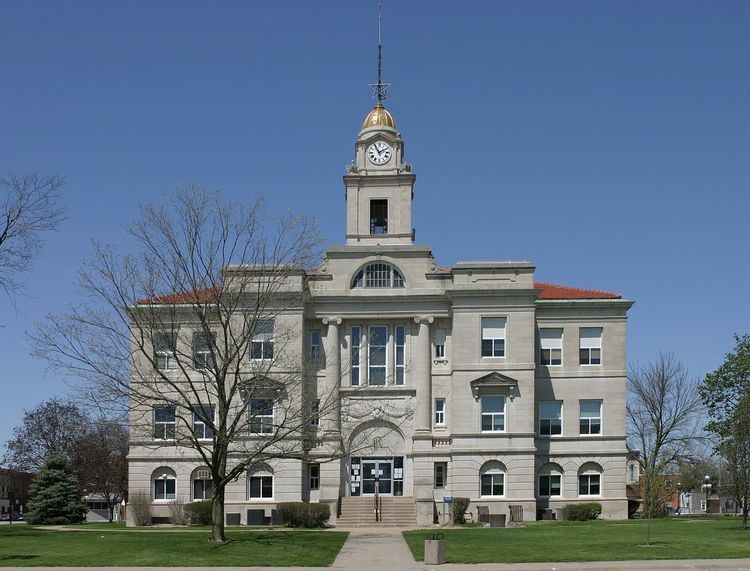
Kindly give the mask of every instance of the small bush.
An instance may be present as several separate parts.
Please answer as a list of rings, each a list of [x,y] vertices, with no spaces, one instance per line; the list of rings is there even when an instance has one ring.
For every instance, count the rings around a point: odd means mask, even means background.
[[[293,527],[314,528],[324,527],[330,516],[330,509],[327,504],[296,502],[284,502],[277,505],[281,518],[285,525]]]
[[[170,523],[174,525],[186,525],[190,522],[185,511],[185,504],[182,498],[177,498],[168,504],[170,514],[169,519]]]
[[[152,518],[151,505],[152,505],[150,496],[144,492],[135,492],[129,496],[129,500],[127,506],[131,519],[136,526],[146,526],[151,524]]]
[[[566,505],[563,510],[563,516],[565,520],[576,521],[587,521],[596,519],[602,514],[602,505],[597,502],[586,502],[588,503],[572,504]]]
[[[451,504],[451,510],[452,520],[454,524],[466,524],[465,516],[468,509],[470,503],[470,499],[465,497],[453,497],[453,504]]]
[[[212,525],[212,500],[202,500],[200,501],[192,502],[184,506],[185,513],[191,525]]]

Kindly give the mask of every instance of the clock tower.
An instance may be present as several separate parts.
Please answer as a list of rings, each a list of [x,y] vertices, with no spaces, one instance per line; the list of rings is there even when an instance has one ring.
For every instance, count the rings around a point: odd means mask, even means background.
[[[404,142],[396,128],[396,121],[380,100],[367,116],[355,141],[355,159],[344,178],[347,212],[346,245],[393,244],[411,244],[415,238],[412,224],[412,205],[415,176],[411,171],[411,165],[404,163]]]

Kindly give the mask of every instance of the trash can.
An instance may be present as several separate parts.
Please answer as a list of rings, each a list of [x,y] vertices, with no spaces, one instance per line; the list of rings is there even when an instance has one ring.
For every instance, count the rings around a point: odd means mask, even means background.
[[[432,534],[425,540],[424,555],[424,564],[429,565],[440,565],[445,563],[445,548],[443,536],[442,534]]]

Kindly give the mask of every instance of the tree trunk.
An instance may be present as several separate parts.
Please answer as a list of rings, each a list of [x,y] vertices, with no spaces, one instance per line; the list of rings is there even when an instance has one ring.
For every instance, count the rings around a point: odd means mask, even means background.
[[[750,509],[750,507],[747,502],[746,502],[744,506],[743,507],[743,515],[742,513],[743,521],[742,528],[743,530],[747,530],[748,526],[748,516]]]
[[[224,531],[224,502],[225,490],[224,486],[214,487],[212,498],[212,526],[211,541],[215,543],[222,543],[226,542],[226,539]]]

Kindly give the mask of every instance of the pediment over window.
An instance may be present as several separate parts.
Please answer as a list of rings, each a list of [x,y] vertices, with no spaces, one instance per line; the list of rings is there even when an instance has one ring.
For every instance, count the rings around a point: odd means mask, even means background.
[[[248,402],[254,398],[274,397],[285,394],[285,388],[284,384],[278,381],[264,375],[258,375],[251,378],[240,381],[239,386],[239,391],[240,397],[244,402]]]
[[[512,400],[514,397],[519,395],[518,388],[518,381],[512,378],[497,372],[492,372],[470,382],[472,394],[477,401],[482,395],[491,394],[499,394],[508,396]]]

